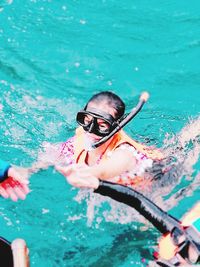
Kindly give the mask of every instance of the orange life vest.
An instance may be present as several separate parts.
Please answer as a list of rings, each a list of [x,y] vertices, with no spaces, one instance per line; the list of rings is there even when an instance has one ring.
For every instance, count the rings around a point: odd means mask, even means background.
[[[151,147],[146,146],[137,142],[132,139],[122,130],[119,131],[119,132],[115,134],[105,153],[103,154],[101,159],[106,159],[110,153],[108,153],[113,151],[121,145],[125,143],[127,143],[134,147],[137,151],[142,153],[149,158],[153,160],[158,160],[163,158],[163,157],[162,153],[158,150]],[[84,130],[80,126],[76,131],[75,139],[74,144],[74,152],[75,162],[78,163],[85,163],[87,152],[84,147]]]
[[[171,239],[170,234],[167,234],[161,238],[158,247],[159,248],[158,255],[159,257],[166,260],[169,260],[174,257],[178,249],[178,247],[174,245]],[[199,202],[185,215],[184,216],[181,223],[184,227],[185,226],[193,225],[191,224],[199,218],[200,218],[200,202]]]

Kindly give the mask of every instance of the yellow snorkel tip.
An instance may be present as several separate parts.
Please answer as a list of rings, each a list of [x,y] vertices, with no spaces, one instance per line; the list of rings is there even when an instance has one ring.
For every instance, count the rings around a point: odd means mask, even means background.
[[[146,102],[147,101],[149,97],[149,93],[147,92],[143,92],[140,97],[140,100]]]

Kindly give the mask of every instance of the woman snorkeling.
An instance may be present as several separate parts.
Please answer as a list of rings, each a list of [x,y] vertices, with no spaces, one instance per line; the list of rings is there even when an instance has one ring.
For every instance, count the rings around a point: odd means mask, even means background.
[[[168,171],[169,163],[171,164],[170,159],[165,159],[162,152],[157,148],[147,146],[136,141],[129,137],[122,128],[131,120],[135,117],[142,108],[149,96],[146,92],[142,93],[138,103],[129,113],[125,113],[125,105],[121,98],[112,92],[108,91],[103,91],[92,96],[86,104],[84,108],[77,113],[76,120],[79,126],[75,131],[75,135],[63,143],[54,145],[47,143],[44,150],[39,153],[37,161],[30,167],[27,170],[29,174],[36,172],[41,169],[45,169],[51,166],[57,167],[62,166],[69,168],[81,170],[83,174],[86,173],[86,178],[88,172],[102,180],[106,180],[129,186],[143,190],[144,188],[150,191],[154,180],[159,185],[170,183],[176,179],[169,177],[173,173]]]
[[[77,113],[76,120],[80,127],[78,127],[74,136],[62,144],[61,155],[63,155],[67,164],[72,164],[71,168],[77,168],[83,172],[89,172],[102,180],[107,180],[129,186],[134,186],[143,180],[143,174],[146,169],[152,167],[153,162],[162,159],[163,155],[158,149],[151,148],[137,142],[128,136],[122,129],[137,113],[147,100],[149,94],[145,93],[141,96],[138,106],[132,110],[129,114],[125,114],[125,105],[119,96],[109,91],[103,91],[91,97],[84,108]]]

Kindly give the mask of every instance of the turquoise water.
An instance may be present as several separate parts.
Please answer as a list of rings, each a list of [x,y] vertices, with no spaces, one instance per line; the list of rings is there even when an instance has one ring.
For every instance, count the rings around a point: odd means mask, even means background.
[[[200,115],[199,111],[200,99],[200,69],[199,65],[200,47],[200,4],[198,0],[188,1],[129,0],[125,1],[103,0],[84,1],[44,0],[0,0],[0,87],[1,157],[17,165],[28,166],[36,160],[38,152],[45,144],[44,142],[55,143],[63,141],[73,135],[76,125],[74,118],[76,113],[91,95],[101,90],[112,90],[125,100],[128,110],[135,104],[140,93],[146,89],[151,95],[141,114],[125,128],[137,140],[165,148],[168,154],[176,152],[179,159],[185,156],[184,164],[187,179],[183,179],[174,192],[191,183],[190,178],[197,184],[195,190],[186,191],[185,198],[180,197],[180,201],[174,209],[170,206],[171,213],[180,216],[199,198],[199,144],[197,140],[200,129]],[[95,199],[86,192],[81,193],[67,185],[64,178],[51,167],[31,176],[31,191],[26,200],[15,203],[8,200],[0,199],[0,215],[1,235],[10,240],[20,237],[25,239],[30,250],[31,266],[43,267],[66,266],[126,267],[131,266],[145,266],[141,259],[150,259],[159,234],[153,229],[141,232],[140,225],[134,221],[135,213],[124,206],[100,198]],[[183,150],[176,150],[176,145],[183,146]]]

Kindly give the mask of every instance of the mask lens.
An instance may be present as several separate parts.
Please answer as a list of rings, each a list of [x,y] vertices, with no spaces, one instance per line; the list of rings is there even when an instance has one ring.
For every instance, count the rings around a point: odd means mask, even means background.
[[[93,123],[94,117],[88,114],[84,114],[86,115],[83,117],[83,123],[86,127],[87,126],[91,124],[92,121]]]
[[[92,122],[93,118],[92,116],[84,112],[78,112],[77,115],[76,120],[79,125],[83,126],[87,126]]]
[[[105,133],[109,133],[110,131],[111,125],[106,121],[102,119],[97,119],[97,125],[100,132]]]

